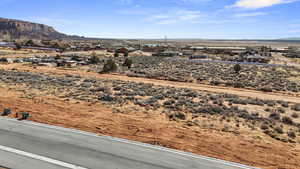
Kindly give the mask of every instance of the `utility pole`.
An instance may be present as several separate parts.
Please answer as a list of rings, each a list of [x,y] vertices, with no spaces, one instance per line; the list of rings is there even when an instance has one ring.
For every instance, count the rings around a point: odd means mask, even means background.
[[[164,37],[165,41],[165,45],[167,45],[167,36]]]
[[[165,43],[165,47],[167,47],[167,52],[169,49],[169,45],[168,47],[167,41],[167,39],[168,41],[167,36],[163,37],[165,38],[165,42],[163,43]]]
[[[139,50],[142,50],[143,49],[142,44],[142,40],[139,40]]]

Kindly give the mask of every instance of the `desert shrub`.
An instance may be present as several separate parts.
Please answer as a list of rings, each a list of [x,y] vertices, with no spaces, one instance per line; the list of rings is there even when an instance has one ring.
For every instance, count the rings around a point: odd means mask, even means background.
[[[232,103],[236,104],[247,105],[247,100],[236,98],[238,99],[234,99],[233,98]]]
[[[241,71],[241,67],[240,64],[236,64],[236,66],[235,64],[233,68],[236,73],[239,73]]]
[[[31,40],[26,40],[28,41],[24,44],[27,46],[34,46],[36,44],[32,41],[34,40],[29,39]]]
[[[259,113],[255,112],[255,113],[250,114],[255,117],[259,117]]]
[[[177,113],[173,113],[168,115],[169,119],[174,120],[180,119],[181,120],[185,120],[186,119],[186,115],[184,113],[180,112],[175,112]]]
[[[126,58],[123,64],[123,66],[125,66],[129,68],[130,69],[131,68],[133,63],[132,59]]]
[[[129,53],[127,52],[125,52],[124,55],[124,57],[128,57]]]
[[[0,57],[0,62],[8,62],[8,59],[3,57],[1,59]]]
[[[294,124],[293,120],[289,117],[288,116],[284,116],[282,119],[282,122],[286,124],[293,125]]]
[[[71,60],[77,61],[81,61],[80,60],[79,56],[75,55],[72,55],[71,58]]]
[[[218,100],[219,98],[219,96],[217,95],[210,95],[209,98],[211,100]]]
[[[102,72],[105,73],[109,72],[113,72],[117,71],[118,67],[114,60],[111,59],[107,60],[107,61],[104,65]]]
[[[274,112],[270,114],[269,117],[270,118],[276,120],[280,120],[280,114]]]
[[[247,99],[248,104],[255,105],[263,106],[264,104],[264,102],[258,99]]]
[[[230,126],[226,125],[222,128],[222,130],[220,131],[225,132],[230,132]]]
[[[280,113],[284,114],[286,112],[284,108],[280,107],[281,108],[277,108],[277,111]]]
[[[269,129],[269,127],[268,123],[265,123],[261,124],[260,128],[263,130],[265,130]]]
[[[100,61],[99,57],[96,57],[98,56],[94,53],[93,53],[89,60],[91,64],[98,64]]]
[[[272,107],[273,107],[277,104],[276,103],[272,101],[268,101],[267,104],[267,106]]]
[[[211,105],[208,109],[210,114],[221,114],[224,110],[219,106],[217,106]]]
[[[289,107],[289,104],[287,103],[281,103],[281,106],[287,108]]]
[[[168,100],[163,103],[165,105],[171,105],[175,103],[175,101],[173,100]]]
[[[270,112],[273,111],[269,108],[266,108],[265,110],[266,112]]]
[[[276,138],[276,133],[273,131],[269,129],[268,130],[264,130],[264,133],[268,135],[273,138]]]
[[[221,81],[214,80],[209,83],[212,85],[217,86],[223,83],[219,82]]]
[[[27,119],[31,116],[30,113],[26,112],[22,112],[21,115],[22,115],[21,118],[22,120],[26,120]]]
[[[292,109],[296,111],[300,111],[300,104],[297,104],[293,106]]]
[[[239,112],[239,113],[238,117],[246,119],[251,120],[257,119],[258,117],[252,115],[247,112],[241,112],[243,111]]]
[[[297,137],[296,136],[295,132],[291,131],[290,131],[287,133],[289,137],[293,139]]]
[[[7,108],[5,108],[2,113],[2,116],[7,116],[12,113],[11,109]]]
[[[292,116],[294,118],[299,118],[299,115],[297,113],[293,113]]]
[[[61,55],[56,55],[55,58],[55,60],[59,60],[63,58],[62,57]]]
[[[274,132],[275,131],[279,134],[283,134],[284,132],[282,128],[283,127],[278,126],[274,128]]]
[[[244,88],[245,86],[243,83],[239,82],[235,82],[234,84],[233,82],[233,87],[238,88]]]
[[[103,94],[105,95],[101,95],[99,98],[99,100],[103,101],[110,102],[114,101],[116,99],[114,97],[108,94]]]
[[[114,55],[114,57],[119,57],[119,53],[117,52],[115,52]]]
[[[22,47],[20,43],[15,43],[16,49],[16,50],[20,50]]]
[[[270,87],[264,86],[265,87],[261,87],[258,89],[264,92],[272,92],[274,90]]]

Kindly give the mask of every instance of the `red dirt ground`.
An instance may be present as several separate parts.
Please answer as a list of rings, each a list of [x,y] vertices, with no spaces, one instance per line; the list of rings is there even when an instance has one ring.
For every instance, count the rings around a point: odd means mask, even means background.
[[[30,120],[37,122],[71,128],[122,138],[158,145],[203,155],[268,169],[300,169],[300,147],[295,145],[277,141],[265,135],[262,139],[254,139],[250,137],[254,133],[242,133],[238,135],[230,133],[196,127],[189,127],[179,122],[170,122],[164,115],[158,114],[147,114],[140,112],[130,112],[125,114],[115,113],[109,108],[101,104],[93,104],[85,102],[78,102],[73,100],[65,101],[55,97],[43,97],[31,99],[23,98],[21,92],[10,91],[5,88],[0,88],[0,110],[10,107],[15,112],[25,111],[31,113],[32,117]]]

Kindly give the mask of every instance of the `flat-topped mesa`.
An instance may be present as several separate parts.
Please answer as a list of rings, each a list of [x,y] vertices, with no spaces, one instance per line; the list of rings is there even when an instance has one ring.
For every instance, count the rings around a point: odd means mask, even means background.
[[[60,39],[67,38],[68,36],[64,34],[58,32],[52,27],[42,24],[35,23],[17,20],[12,19],[0,18],[0,39]]]

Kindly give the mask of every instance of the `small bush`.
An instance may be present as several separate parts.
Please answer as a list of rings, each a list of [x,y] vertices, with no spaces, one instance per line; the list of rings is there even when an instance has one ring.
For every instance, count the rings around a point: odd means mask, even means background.
[[[273,111],[269,108],[266,108],[265,110],[266,112],[270,112]]]
[[[126,58],[123,64],[123,66],[125,66],[129,68],[129,70],[132,66],[133,62],[131,59],[127,58]]]
[[[274,90],[270,87],[264,86],[266,87],[262,87],[258,90],[260,90],[264,92],[272,92]]]
[[[235,82],[234,84],[233,82],[233,87],[236,88],[244,88],[245,86],[243,83],[239,82]]]
[[[234,64],[234,70],[237,74],[238,73],[241,71],[241,67],[240,64],[236,64],[235,66]]]
[[[286,112],[284,108],[281,107],[277,109],[278,112],[282,114],[284,114]]]
[[[280,114],[276,113],[271,113],[269,116],[269,118],[276,120],[280,120]]]
[[[292,109],[296,111],[300,111],[300,104],[297,104],[293,106]]]
[[[168,116],[170,120],[178,120],[176,119],[185,120],[186,119],[186,115],[184,113],[180,112],[176,112],[176,113],[169,114]]]
[[[266,130],[269,129],[269,125],[267,123],[263,123],[260,127],[262,130]]]
[[[127,52],[125,52],[124,55],[124,57],[128,57],[129,53]]]
[[[7,108],[6,107],[2,113],[2,116],[7,116],[11,114],[12,113],[11,109]]]
[[[289,137],[293,139],[297,137],[296,136],[295,132],[291,131],[290,131],[287,133]]]
[[[278,126],[273,129],[279,134],[283,134],[284,133],[282,127]]]
[[[29,39],[31,40],[29,40],[24,44],[27,46],[34,46],[36,44],[32,41],[34,40]]]
[[[90,59],[90,63],[93,64],[97,64],[101,61],[100,60],[96,55],[97,54],[93,53]]]
[[[119,57],[119,53],[117,52],[115,52],[114,55],[114,57]]]
[[[292,116],[294,118],[299,118],[299,115],[297,113],[293,113]]]
[[[15,43],[16,49],[16,50],[20,50],[22,47],[20,43]]]
[[[71,58],[71,60],[77,61],[81,61],[80,60],[79,56],[75,55],[72,55]]]
[[[282,118],[282,122],[286,124],[293,125],[294,124],[293,120],[289,117],[286,116]]]
[[[55,60],[59,60],[63,58],[62,57],[61,55],[56,55],[55,58]]]
[[[289,107],[289,104],[287,103],[282,103],[281,106],[287,108]]]
[[[275,102],[269,101],[268,103],[267,101],[267,106],[272,107],[273,107],[277,104]]]
[[[108,60],[107,61],[104,66],[102,72],[104,73],[113,72],[117,71],[118,67],[114,60],[110,59]]]

